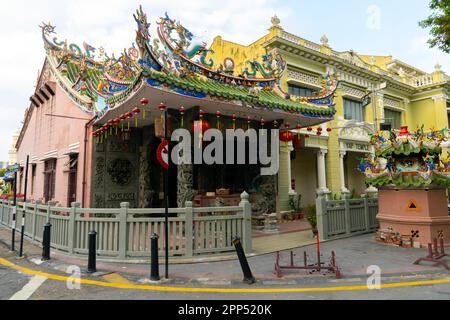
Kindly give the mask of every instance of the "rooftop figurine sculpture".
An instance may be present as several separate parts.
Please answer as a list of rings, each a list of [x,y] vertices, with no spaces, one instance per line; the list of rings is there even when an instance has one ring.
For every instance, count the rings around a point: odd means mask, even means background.
[[[388,186],[411,187],[428,186],[433,184],[445,187],[450,187],[450,156],[444,157],[441,155],[442,151],[442,144],[447,142],[448,138],[446,129],[438,131],[436,130],[425,132],[422,127],[413,132],[408,132],[408,127],[402,127],[399,133],[392,131],[387,139],[382,133],[377,133],[371,136],[371,144],[375,147],[376,153],[375,160],[370,156],[361,159],[357,170],[366,175],[366,183],[375,187]]]
[[[425,246],[443,230],[445,235],[443,240],[446,245],[450,244],[450,218],[448,214],[448,202],[446,191],[450,186],[450,155],[444,156],[442,151],[444,147],[448,147],[449,133],[448,129],[424,131],[423,127],[417,129],[413,132],[409,132],[407,127],[402,127],[400,131],[392,131],[388,133],[377,133],[371,136],[371,143],[375,149],[375,157],[369,156],[361,159],[357,169],[365,175],[367,184],[378,188],[379,204],[379,211],[377,219],[380,223],[380,231],[375,240],[389,244],[393,244],[401,246],[417,246]],[[382,239],[383,230],[391,230],[397,238]]]

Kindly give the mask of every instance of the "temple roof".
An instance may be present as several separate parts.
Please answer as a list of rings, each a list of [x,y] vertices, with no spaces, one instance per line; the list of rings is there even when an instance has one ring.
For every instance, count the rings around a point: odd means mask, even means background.
[[[332,72],[324,75],[322,80],[323,89],[318,96],[301,98],[295,100],[282,90],[280,83],[286,67],[286,63],[277,51],[269,52],[261,57],[260,61],[249,61],[246,70],[239,75],[235,74],[233,59],[226,59],[223,64],[217,66],[214,61],[214,52],[206,47],[206,43],[196,43],[193,35],[177,21],[170,19],[168,14],[157,23],[157,36],[153,40],[149,30],[150,25],[147,21],[147,16],[140,8],[134,17],[138,27],[136,34],[136,43],[122,53],[119,58],[107,54],[102,48],[97,49],[84,42],[82,50],[78,45],[50,38],[55,32],[55,27],[49,24],[43,24],[41,28],[48,59],[51,67],[59,83],[75,101],[84,110],[100,117],[128,99],[138,87],[143,85],[180,95],[202,99],[212,98],[250,104],[276,112],[281,111],[311,117],[331,118],[335,113],[333,99],[338,83]]]

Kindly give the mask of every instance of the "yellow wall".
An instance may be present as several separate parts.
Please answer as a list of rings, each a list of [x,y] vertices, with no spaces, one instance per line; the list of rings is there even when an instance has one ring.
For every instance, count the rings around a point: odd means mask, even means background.
[[[317,159],[312,148],[327,147],[328,151],[326,159],[327,186],[333,194],[341,195],[340,168],[340,144],[338,127],[343,124],[338,120],[344,118],[343,97],[347,94],[341,89],[337,89],[335,100],[337,113],[335,119],[327,125],[334,129],[327,140],[313,137],[307,141],[309,148],[298,151],[296,160],[292,162],[292,178],[296,180],[296,192],[303,196],[305,205],[313,203],[316,196],[317,182]],[[382,93],[386,97],[400,102],[399,107],[404,110],[401,120],[402,125],[406,125],[413,130],[418,126],[424,125],[425,129],[435,128],[439,129],[448,127],[447,103],[444,98],[432,100],[432,97],[438,95],[444,96],[449,94],[443,89],[446,81],[445,75],[437,68],[432,75],[433,83],[438,82],[442,83],[441,87],[403,91],[401,86],[392,87],[390,84]],[[211,47],[214,52],[213,59],[218,67],[227,58],[232,58],[235,62],[235,74],[240,74],[245,70],[247,61],[252,60],[261,61],[261,56],[267,53],[263,45],[265,43],[282,31],[281,27],[273,26],[267,35],[247,46],[224,40],[220,37],[216,37]],[[325,73],[327,66],[291,52],[281,51],[283,58],[287,63],[289,70],[311,73],[319,75]],[[394,61],[392,56],[357,55],[360,59],[369,65],[368,70],[381,74],[389,73],[388,64],[394,62],[401,67],[422,76],[427,74],[420,71],[398,61]],[[358,193],[363,193],[365,189],[364,176],[356,172],[357,156],[362,156],[351,152],[347,154],[346,171],[346,186],[350,191],[354,186]],[[374,124],[373,105],[365,106],[365,122],[370,125]],[[352,83],[345,83],[345,85],[369,93],[373,88],[367,88],[360,84]],[[288,91],[288,76],[286,72],[281,82],[284,91]],[[378,97],[376,97],[378,126],[382,117]],[[332,55],[329,46],[322,45],[320,51],[326,55]],[[300,39],[298,43],[302,45],[305,40]],[[386,81],[380,77],[377,81]],[[394,81],[399,81],[398,74]],[[412,80],[404,78],[400,81]]]

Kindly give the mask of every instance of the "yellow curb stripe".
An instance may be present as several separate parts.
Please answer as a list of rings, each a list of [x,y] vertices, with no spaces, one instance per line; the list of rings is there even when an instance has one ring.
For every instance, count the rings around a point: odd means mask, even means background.
[[[103,276],[104,279],[110,283],[113,283],[126,285],[133,284],[125,278],[120,275],[116,273],[114,273],[107,275]]]
[[[366,286],[343,286],[333,287],[311,288],[284,288],[262,289],[236,289],[214,288],[193,288],[175,287],[157,286],[143,285],[127,284],[111,283],[85,279],[81,279],[81,284],[90,285],[120,289],[147,290],[145,291],[168,292],[191,293],[296,293],[329,292],[356,291],[366,291],[371,290]],[[25,268],[14,264],[4,259],[0,258],[0,265],[2,265],[29,275],[36,275],[46,277],[49,279],[53,280],[66,282],[70,277],[50,274]],[[450,277],[438,280],[432,280],[409,282],[386,284],[382,284],[381,289],[431,285],[442,284],[450,284]]]

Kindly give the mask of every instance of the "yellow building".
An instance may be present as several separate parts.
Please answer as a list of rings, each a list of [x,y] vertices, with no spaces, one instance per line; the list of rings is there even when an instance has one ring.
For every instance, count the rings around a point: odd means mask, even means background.
[[[320,88],[321,75],[331,70],[336,73],[341,82],[335,100],[337,112],[335,119],[323,127],[323,134],[318,137],[316,127],[311,133],[304,129],[300,130],[302,144],[302,148],[281,148],[279,183],[280,210],[288,210],[289,193],[297,193],[303,197],[303,205],[313,204],[318,193],[329,194],[331,198],[345,196],[353,192],[359,194],[376,191],[372,188],[367,189],[363,176],[356,171],[359,157],[374,153],[369,143],[369,134],[380,129],[381,124],[390,124],[393,129],[399,129],[403,124],[413,128],[424,125],[426,129],[431,127],[442,128],[448,127],[450,106],[449,94],[450,90],[450,77],[443,72],[440,65],[436,65],[434,72],[428,73],[388,56],[361,55],[353,51],[336,52],[330,46],[325,35],[320,39],[320,43],[315,43],[285,31],[280,24],[280,20],[275,16],[268,34],[247,46],[238,44],[216,37],[211,47],[216,62],[233,60],[237,70],[243,73],[251,67],[247,62],[255,60],[263,54],[275,50],[279,52],[287,62],[287,68],[282,83],[283,89],[293,97],[312,95]],[[333,130],[328,134],[328,127]]]
[[[17,153],[16,144],[18,140],[19,136],[19,132],[15,132],[12,137],[12,142],[10,148],[8,152],[9,160],[8,158],[8,163],[9,165],[13,165],[17,163]]]

